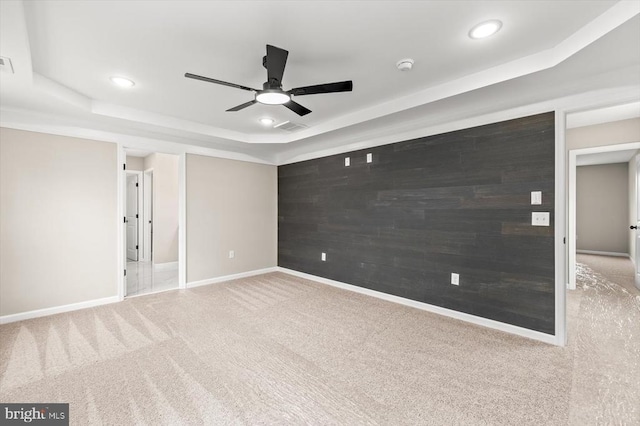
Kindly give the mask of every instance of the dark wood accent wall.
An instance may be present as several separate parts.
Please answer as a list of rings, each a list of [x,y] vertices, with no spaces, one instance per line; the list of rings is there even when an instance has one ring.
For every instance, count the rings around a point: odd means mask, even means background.
[[[278,170],[278,262],[279,266],[554,335],[554,163],[555,147],[554,112],[543,114],[281,166]],[[535,227],[531,225],[531,211],[550,211],[551,227]],[[543,206],[531,206],[530,191],[543,191]],[[460,286],[450,285],[450,273],[460,273]],[[366,164],[366,153],[373,153],[373,163]],[[346,168],[343,159],[348,156],[352,165]],[[321,252],[327,253],[327,261],[321,261]]]

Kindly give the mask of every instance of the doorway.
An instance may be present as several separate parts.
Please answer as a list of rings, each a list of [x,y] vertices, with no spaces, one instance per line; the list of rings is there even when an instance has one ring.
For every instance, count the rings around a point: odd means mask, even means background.
[[[638,194],[637,162],[638,158],[636,155],[640,149],[640,142],[596,147],[592,148],[576,149],[569,151],[569,205],[568,212],[569,216],[568,239],[568,281],[567,288],[572,290],[576,288],[576,255],[578,251],[595,254],[630,256],[634,263],[637,277],[640,267],[640,262],[636,259],[640,254],[636,249],[638,236],[629,237],[629,243],[626,251],[610,250],[589,250],[584,247],[578,248],[578,239],[581,238],[577,231],[577,210],[578,206],[577,193],[577,176],[578,167],[628,163],[631,170],[626,172],[632,175],[634,179],[629,179],[629,193],[627,204],[628,218],[624,224],[620,223],[616,227],[624,227],[624,231],[628,233],[630,226],[638,226],[638,205],[640,198]],[[635,163],[629,164],[633,157],[637,159]]]
[[[129,297],[179,288],[179,237],[179,155],[131,150],[125,148],[126,160],[124,173],[125,195],[124,205],[125,217],[125,269],[124,296]]]

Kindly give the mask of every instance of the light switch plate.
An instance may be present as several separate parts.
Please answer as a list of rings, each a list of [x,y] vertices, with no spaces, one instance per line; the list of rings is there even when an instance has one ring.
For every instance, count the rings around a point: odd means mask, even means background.
[[[230,250],[228,255],[229,259],[233,259],[235,256],[235,252],[234,250]]]
[[[326,261],[326,253],[322,252],[324,253],[321,253],[321,259],[322,261]]]
[[[541,205],[542,203],[542,191],[532,191],[531,194],[531,205]]]
[[[459,274],[455,273],[451,273],[451,284],[454,285],[459,285]]]
[[[345,157],[344,163],[345,167],[351,166],[350,165],[350,157]]]
[[[532,212],[532,225],[535,226],[550,226],[550,213],[548,212]]]
[[[366,156],[366,162],[368,163],[372,163],[372,153],[367,153]]]

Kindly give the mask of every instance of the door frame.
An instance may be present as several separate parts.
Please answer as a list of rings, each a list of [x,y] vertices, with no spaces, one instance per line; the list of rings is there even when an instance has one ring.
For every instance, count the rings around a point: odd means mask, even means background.
[[[126,169],[126,148],[130,147],[119,142],[117,144],[118,148],[116,169],[117,209],[116,219],[120,230],[117,234],[117,242],[116,246],[117,254],[117,268],[116,272],[117,280],[117,294],[120,301],[124,300],[126,289],[126,278],[125,274],[126,266],[126,256],[125,243],[126,229],[123,219],[125,212],[125,202],[124,198],[126,195],[125,187],[126,183],[125,174],[121,172]],[[178,289],[186,289],[186,152],[168,149],[164,150],[160,150],[155,147],[143,145],[138,145],[134,143],[130,148],[135,148],[144,149],[153,152],[165,153],[179,156],[179,207],[178,224],[179,228],[178,232],[179,246],[178,263]]]
[[[153,209],[153,168],[149,168],[144,170],[142,179],[143,183],[143,206],[142,239],[143,243],[142,260],[145,261],[152,261],[152,246],[151,231],[153,223],[149,224],[149,221],[152,221]]]
[[[569,200],[568,207],[568,278],[567,289],[574,290],[576,287],[576,201],[576,183],[577,157],[581,155],[610,152],[634,149],[640,149],[640,141],[638,142],[593,147],[589,148],[574,149],[569,151],[569,187],[568,196]]]
[[[634,178],[635,188],[635,204],[634,208],[636,213],[634,218],[629,218],[636,227],[640,222],[640,155],[636,155],[634,160],[635,160],[633,165],[635,174]],[[629,255],[634,265],[635,278],[634,283],[640,291],[640,243],[639,245],[640,238],[637,227],[633,232],[633,238],[634,256]]]
[[[144,215],[143,197],[144,195],[143,186],[139,184],[142,182],[143,176],[143,172],[135,170],[124,170],[126,178],[130,175],[137,175],[138,181],[137,199],[138,209],[138,224],[137,228],[138,232],[138,261],[143,260],[141,255],[144,251],[144,245],[142,228],[140,225]],[[124,178],[125,189],[124,187],[125,195],[124,204],[125,217],[126,215],[126,194],[127,189],[126,186],[127,180]],[[126,224],[125,226],[125,254],[126,252]]]

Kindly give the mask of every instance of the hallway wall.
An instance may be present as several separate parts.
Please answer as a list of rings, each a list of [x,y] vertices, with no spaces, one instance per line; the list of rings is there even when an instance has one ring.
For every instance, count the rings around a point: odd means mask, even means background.
[[[576,231],[577,237],[576,246],[578,250],[601,251],[615,253],[629,253],[628,224],[629,218],[628,163],[618,163],[614,164],[607,164],[576,167]]]

